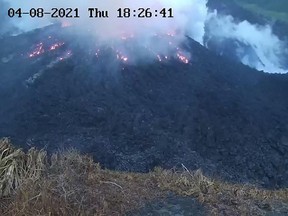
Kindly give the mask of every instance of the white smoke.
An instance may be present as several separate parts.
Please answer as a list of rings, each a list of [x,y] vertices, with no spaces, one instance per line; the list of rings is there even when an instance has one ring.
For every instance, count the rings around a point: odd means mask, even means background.
[[[9,3],[5,1],[1,0],[0,1],[0,36],[3,35],[7,34],[9,35],[17,31],[17,27],[13,24],[5,12],[4,8],[9,8]]]
[[[154,34],[163,34],[176,32],[179,37],[189,35],[201,43],[203,42],[205,20],[207,16],[207,8],[206,6],[207,0],[184,0],[178,1],[156,0],[146,0],[142,1],[128,0],[104,0],[87,0],[79,2],[78,0],[61,1],[57,0],[44,0],[16,1],[11,0],[10,3],[13,8],[22,8],[23,11],[29,11],[30,8],[43,8],[47,11],[51,11],[51,8],[55,7],[60,8],[79,8],[81,19],[67,19],[66,21],[90,30],[103,39],[109,40],[120,36],[124,32],[127,34],[141,35],[142,38],[146,39],[150,37]],[[15,22],[19,28],[25,31],[50,24],[54,20],[47,17],[46,19],[31,18],[27,15],[20,19],[16,18]],[[94,19],[88,18],[88,14],[87,7],[97,8],[109,11],[109,19],[102,18],[98,19]],[[137,8],[151,8],[151,12],[153,12],[153,18],[143,18],[133,17],[134,14],[133,9],[138,12]],[[174,18],[162,18],[160,14],[155,18],[154,11],[157,10],[159,11],[164,8],[168,9],[172,7]],[[131,18],[117,18],[117,8],[131,8]]]
[[[234,39],[250,47],[257,57],[251,57],[241,45],[235,52],[239,54],[238,58],[243,63],[257,69],[272,73],[284,73],[288,71],[283,65],[283,56],[288,56],[288,51],[284,49],[285,45],[272,31],[270,26],[262,26],[254,25],[246,21],[237,22],[232,16],[220,15],[216,12],[210,13],[206,5],[208,0],[179,0],[175,1],[161,0],[145,0],[141,1],[129,0],[84,0],[80,2],[77,0],[48,0],[13,1],[9,0],[10,6],[16,9],[19,8],[26,12],[33,8],[43,8],[49,12],[53,7],[62,8],[79,8],[81,19],[74,19],[60,20],[63,22],[68,22],[79,27],[79,31],[88,30],[99,38],[106,42],[113,40],[125,35],[133,35],[139,38],[139,43],[146,44],[151,47],[156,47],[158,52],[163,53],[167,52],[167,48],[161,44],[157,44],[153,39],[153,35],[171,33],[175,35],[174,39],[174,43],[180,43],[188,35],[203,45],[203,37],[213,37],[221,40],[230,39]],[[21,18],[15,18],[11,19],[17,27],[24,31],[45,26],[55,22],[55,19],[43,18],[31,18],[26,15]],[[142,18],[133,17],[134,14],[133,10],[140,8],[151,8],[152,13],[156,10],[160,11],[162,8],[173,9],[174,18],[163,18],[159,16],[151,18]],[[88,14],[87,7],[97,8],[109,11],[109,19],[94,19],[88,18]],[[126,19],[124,18],[117,18],[117,8],[131,8],[131,17]],[[0,12],[6,14],[8,8],[2,7]],[[205,26],[210,30],[205,33]]]
[[[244,48],[239,47],[238,51],[236,50],[239,54],[240,61],[244,64],[248,65],[259,70],[272,73],[288,73],[288,68],[285,69],[282,60],[283,56],[287,56],[288,52],[284,49],[285,45],[284,41],[282,41],[274,34],[273,34],[271,26],[267,25],[263,26],[258,25],[254,25],[245,20],[245,21],[238,22],[231,16],[226,16],[218,15],[216,11],[215,13],[210,13],[207,19],[207,25],[209,29],[209,37],[213,37],[218,39],[219,41],[227,39],[234,39],[244,44],[253,50],[253,53],[257,55],[257,60],[250,55],[252,53],[245,53]]]

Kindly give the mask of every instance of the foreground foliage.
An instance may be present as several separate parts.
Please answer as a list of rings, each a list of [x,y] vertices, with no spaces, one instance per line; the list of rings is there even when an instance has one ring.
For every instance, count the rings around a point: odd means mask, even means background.
[[[15,149],[11,144],[7,138],[0,140],[0,196],[6,196],[12,193],[13,189],[17,189],[21,184],[25,180],[30,178],[36,180],[40,178],[42,172],[44,171],[45,167],[46,151],[39,151],[34,148],[30,149],[26,155],[21,149]]]
[[[171,170],[165,170],[158,168],[148,174],[120,172],[102,169],[99,164],[94,163],[90,157],[81,155],[74,150],[55,154],[48,158],[44,151],[38,151],[33,148],[26,153],[13,147],[7,138],[0,141],[0,173],[1,185],[0,215],[123,215],[128,212],[133,211],[150,201],[164,198],[167,194],[172,192],[181,196],[191,196],[196,198],[208,208],[212,215],[263,215],[269,211],[277,211],[276,207],[288,202],[288,190],[281,190],[277,191],[260,189],[250,185],[241,185],[224,183],[220,181],[213,180],[203,175],[201,171],[191,172],[183,165],[183,171]]]

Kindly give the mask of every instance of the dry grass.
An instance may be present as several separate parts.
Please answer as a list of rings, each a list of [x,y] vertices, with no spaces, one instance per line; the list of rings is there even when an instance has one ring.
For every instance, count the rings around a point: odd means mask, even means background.
[[[45,163],[46,153],[43,151],[39,151],[33,148],[30,149],[26,155],[21,149],[15,149],[10,142],[9,139],[5,138],[0,140],[0,197],[6,196],[12,193],[16,189],[20,186],[23,181],[30,178],[37,179],[40,177],[41,173],[45,168]]]
[[[11,196],[10,200],[6,200],[6,207],[2,214],[11,215],[121,215],[142,205],[148,200],[161,196],[163,193],[158,188],[149,175],[141,174],[115,172],[101,169],[99,164],[94,163],[90,157],[85,156],[78,154],[74,149],[67,152],[54,154],[51,158],[46,174],[40,179],[35,179],[31,178],[24,182],[15,194]]]
[[[99,164],[94,163],[90,157],[78,154],[75,150],[54,154],[47,162],[45,152],[32,149],[26,154],[19,150],[13,148],[7,139],[2,141],[0,153],[2,154],[0,166],[1,174],[1,182],[9,182],[2,185],[10,185],[8,191],[7,186],[1,188],[5,188],[0,199],[0,215],[122,215],[140,207],[149,201],[166,196],[169,191],[182,196],[191,196],[196,198],[210,209],[212,215],[262,215],[273,209],[273,203],[280,202],[288,203],[288,190],[270,191],[247,185],[235,185],[212,180],[204,176],[200,170],[193,172],[189,171],[184,165],[182,171],[166,170],[158,168],[148,174],[119,172],[102,169]]]
[[[189,171],[183,164],[184,171],[179,171],[177,172],[169,170],[164,170],[160,168],[155,170],[154,174],[157,179],[161,189],[165,191],[171,191],[179,195],[186,196],[192,196],[197,198],[199,202],[200,202],[207,206],[210,210],[211,215],[266,215],[267,213],[272,211],[277,212],[278,210],[276,209],[278,204],[284,204],[288,210],[288,189],[276,190],[270,190],[261,188],[251,185],[232,184],[214,180],[204,176],[200,169],[193,172]],[[286,213],[288,213],[287,209]]]

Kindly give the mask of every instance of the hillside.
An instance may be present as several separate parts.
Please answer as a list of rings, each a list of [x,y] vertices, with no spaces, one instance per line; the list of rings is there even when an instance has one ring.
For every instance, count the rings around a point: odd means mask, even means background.
[[[259,7],[264,9],[273,11],[278,12],[288,13],[287,7],[288,9],[288,4],[286,0],[268,1],[270,0],[236,0],[239,4],[243,4],[248,3],[257,5]]]
[[[217,11],[217,16],[212,16],[206,24],[205,31],[204,43],[211,51],[236,61],[240,61],[245,64],[257,69],[272,73],[286,73],[288,66],[287,57],[288,59],[288,53],[287,49],[288,45],[288,23],[282,20],[269,17],[259,13],[263,9],[258,9],[255,11],[243,7],[245,1],[238,1],[242,3],[240,5],[234,1],[222,0],[209,0],[207,4],[211,13],[213,14]],[[269,1],[273,3],[278,1]]]
[[[279,37],[287,40],[288,30],[287,16],[288,12],[287,8],[287,1],[283,0],[284,1],[266,1],[270,3],[261,4],[262,0],[245,1],[247,0],[232,0],[234,1],[226,0],[209,0],[207,4],[210,10],[216,9],[220,14],[224,14],[231,15],[236,19],[241,21],[246,20],[253,24],[261,25],[265,25],[270,24],[272,28],[274,33]]]
[[[236,11],[235,10],[237,6],[238,6],[243,9],[241,13],[243,17],[249,18],[250,17],[249,12],[253,13],[253,15],[255,19],[259,15],[267,20],[268,19],[275,21],[279,21],[287,23],[288,21],[288,4],[286,0],[279,0],[275,1],[265,0],[215,0],[208,0],[208,4],[212,5],[216,3],[216,4],[221,5],[228,5],[227,9]]]
[[[285,0],[269,1],[271,0],[235,0],[236,3],[245,8],[252,11],[252,12],[260,14],[272,19],[276,20],[280,20],[286,22],[288,22],[288,2]]]
[[[14,37],[3,38],[0,43],[8,45],[0,51],[0,89],[1,106],[0,110],[0,137],[9,137],[19,146],[26,148],[31,146],[46,147],[50,153],[62,149],[73,147],[90,154],[105,167],[117,170],[147,172],[157,166],[168,168],[184,164],[191,170],[201,168],[206,175],[214,176],[235,182],[251,182],[268,187],[280,187],[287,186],[288,118],[287,86],[288,79],[287,75],[265,74],[212,53],[188,37],[182,48],[192,56],[188,65],[176,59],[163,62],[156,61],[137,65],[121,63],[114,64],[116,60],[111,48],[103,49],[100,55],[96,56],[90,52],[92,39],[88,37],[81,41],[74,35],[67,36],[67,31],[73,32],[73,28],[59,29],[58,25]],[[29,58],[26,53],[40,42],[49,44],[51,40],[62,41],[66,43],[58,49]],[[82,41],[91,41],[87,44]]]
[[[173,4],[174,19],[158,17],[149,18],[151,9],[142,12],[148,17],[144,19],[129,18],[125,19],[110,20],[107,25],[92,19],[55,20],[49,26],[28,30],[45,22],[45,18],[9,18],[6,12],[0,15],[0,216],[61,215],[131,216],[162,215],[181,216],[228,215],[283,216],[288,215],[288,20],[288,1],[248,0],[182,0]],[[25,4],[0,0],[2,11],[6,8],[22,5],[24,10]],[[166,0],[150,0],[151,6],[168,5]],[[98,5],[113,11],[115,6],[106,1]],[[43,2],[43,6],[59,5],[56,0]],[[85,3],[80,3],[79,10],[87,9]],[[139,5],[134,1],[130,1],[130,7]],[[35,0],[29,6],[36,6],[39,2]],[[129,14],[127,9],[123,9],[124,17]]]
[[[47,156],[45,151],[32,148],[26,153],[12,146],[8,139],[0,139],[0,148],[3,152],[0,157],[0,215],[16,215],[134,215],[176,215],[240,215],[284,215],[288,212],[287,199],[287,190],[267,190],[250,185],[232,184],[209,178],[203,175],[201,170],[189,171],[183,164],[181,170],[165,170],[158,168],[146,174],[114,171],[103,169],[86,155],[80,155],[76,150],[70,150],[66,152],[56,152],[51,157]]]

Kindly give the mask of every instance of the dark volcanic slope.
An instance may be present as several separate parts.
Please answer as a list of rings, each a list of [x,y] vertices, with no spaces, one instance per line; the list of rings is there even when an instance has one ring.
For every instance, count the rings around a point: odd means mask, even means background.
[[[211,53],[189,38],[183,46],[192,53],[192,63],[187,65],[175,60],[164,63],[158,62],[136,66],[126,65],[113,66],[109,50],[100,58],[90,55],[86,48],[73,38],[69,38],[66,46],[73,50],[73,57],[51,65],[51,60],[55,58],[54,54],[49,53],[33,60],[17,56],[40,38],[49,35],[48,29],[1,40],[0,60],[0,136],[9,136],[21,145],[31,145],[46,146],[50,150],[72,146],[92,154],[105,166],[116,169],[145,171],[156,166],[173,167],[182,163],[191,168],[201,168],[208,173],[218,175],[233,180],[254,180],[270,185],[288,185],[288,100],[288,79],[286,75],[271,75],[261,73],[237,63],[231,62]],[[34,74],[35,82],[26,81]]]

